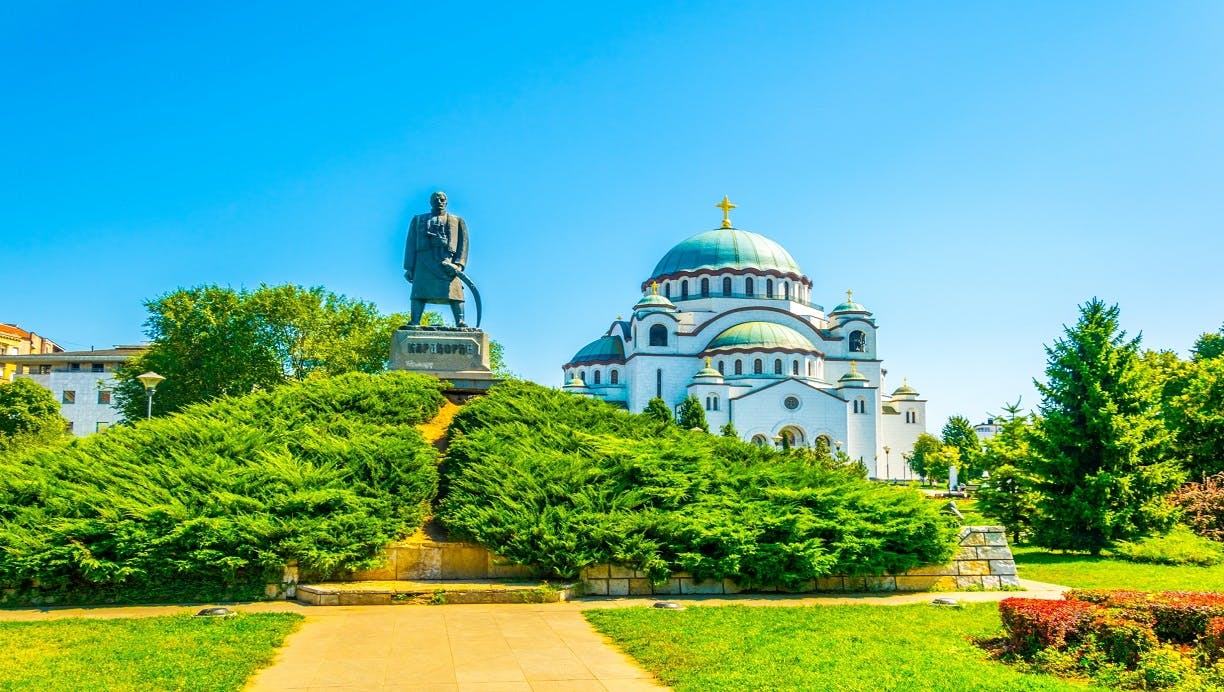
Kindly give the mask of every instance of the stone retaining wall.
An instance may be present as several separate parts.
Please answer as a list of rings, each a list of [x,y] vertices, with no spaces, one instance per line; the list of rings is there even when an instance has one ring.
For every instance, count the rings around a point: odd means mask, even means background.
[[[384,567],[354,573],[343,581],[426,580],[515,579],[531,579],[532,573],[530,567],[511,564],[478,545],[468,543],[423,541],[391,545],[383,550],[387,563]]]
[[[993,589],[1019,584],[1014,560],[1007,542],[1004,526],[973,526],[962,528],[959,537],[960,548],[950,564],[915,568],[902,574],[867,577],[833,576],[809,581],[798,588],[760,587],[751,589],[756,592],[846,592]],[[587,595],[627,596],[632,595],[733,594],[745,591],[732,580],[712,581],[695,580],[691,574],[677,573],[661,584],[653,584],[643,572],[614,565],[596,565],[583,570],[581,580]]]

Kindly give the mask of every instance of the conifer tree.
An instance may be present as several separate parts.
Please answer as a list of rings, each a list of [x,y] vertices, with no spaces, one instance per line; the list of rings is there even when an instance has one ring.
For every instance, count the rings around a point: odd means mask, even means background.
[[[985,441],[981,465],[989,473],[977,495],[978,507],[982,514],[997,520],[1011,532],[1013,542],[1019,542],[1022,536],[1030,531],[1032,517],[1036,510],[1037,496],[1033,489],[1033,478],[1024,470],[1030,466],[1032,457],[1031,440],[1033,428],[1032,416],[1021,412],[1019,401],[1002,407],[1006,414],[997,435]]]
[[[688,430],[699,429],[708,433],[709,427],[701,403],[695,396],[691,395],[681,403],[678,414],[677,424],[682,428]]]
[[[661,423],[665,423],[669,424],[674,422],[674,417],[671,409],[663,399],[658,397],[654,397],[648,401],[647,405],[643,412],[646,416],[652,418]]]
[[[972,479],[965,482],[974,482],[980,475],[982,470],[980,461],[982,448],[981,441],[968,418],[960,415],[955,415],[950,417],[941,432],[943,444],[956,447],[959,452],[959,466],[965,479]]]
[[[1036,455],[1031,468],[1040,497],[1033,523],[1035,543],[1049,548],[1081,550],[1097,554],[1110,543],[1169,528],[1177,513],[1164,497],[1184,479],[1180,468],[1166,458],[1169,436],[1160,420],[1158,384],[1139,363],[1140,337],[1128,340],[1118,324],[1119,309],[1095,298],[1080,307],[1080,317],[1074,327],[1064,327],[1064,336],[1047,348],[1046,383],[1034,382],[1043,397],[1033,445]]]
[[[739,434],[732,422],[729,422],[720,427],[720,434],[725,437],[732,438],[738,438]]]

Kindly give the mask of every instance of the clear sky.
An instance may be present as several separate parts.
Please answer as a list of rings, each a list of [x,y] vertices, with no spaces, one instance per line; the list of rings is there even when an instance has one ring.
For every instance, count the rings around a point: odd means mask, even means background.
[[[1123,325],[1150,347],[1186,352],[1197,335],[1224,323],[1224,2],[656,2],[632,3],[46,2],[0,5],[0,321],[13,322],[77,349],[140,341],[146,298],[194,284],[299,283],[373,301],[384,311],[407,310],[409,289],[399,268],[407,222],[440,187],[472,231],[469,272],[485,296],[485,329],[504,344],[511,369],[542,384],[561,384],[560,365],[637,302],[639,285],[670,246],[721,221],[714,204],[729,194],[736,226],[768,235],[788,249],[814,283],[814,300],[832,308],[850,287],[880,323],[879,348],[894,388],[904,375],[930,401],[928,429],[937,432],[947,414],[962,413],[976,422],[1008,400],[1037,404],[1031,378],[1042,375],[1047,345],[1092,295],[1121,305]]]

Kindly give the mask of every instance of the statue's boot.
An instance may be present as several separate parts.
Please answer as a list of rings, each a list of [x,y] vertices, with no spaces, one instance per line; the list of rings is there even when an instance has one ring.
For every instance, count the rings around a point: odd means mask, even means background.
[[[456,327],[461,328],[466,328],[467,326],[464,320],[464,303],[461,301],[451,301],[451,307],[454,320]]]
[[[411,302],[411,311],[410,326],[419,326],[424,312],[426,303],[424,300],[412,299]]]

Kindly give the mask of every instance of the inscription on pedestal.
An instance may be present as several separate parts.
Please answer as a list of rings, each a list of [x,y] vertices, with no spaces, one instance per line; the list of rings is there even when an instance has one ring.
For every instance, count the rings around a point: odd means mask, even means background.
[[[390,357],[391,369],[431,373],[441,377],[450,374],[489,373],[489,339],[486,333],[479,331],[458,331],[399,329],[393,333]]]

